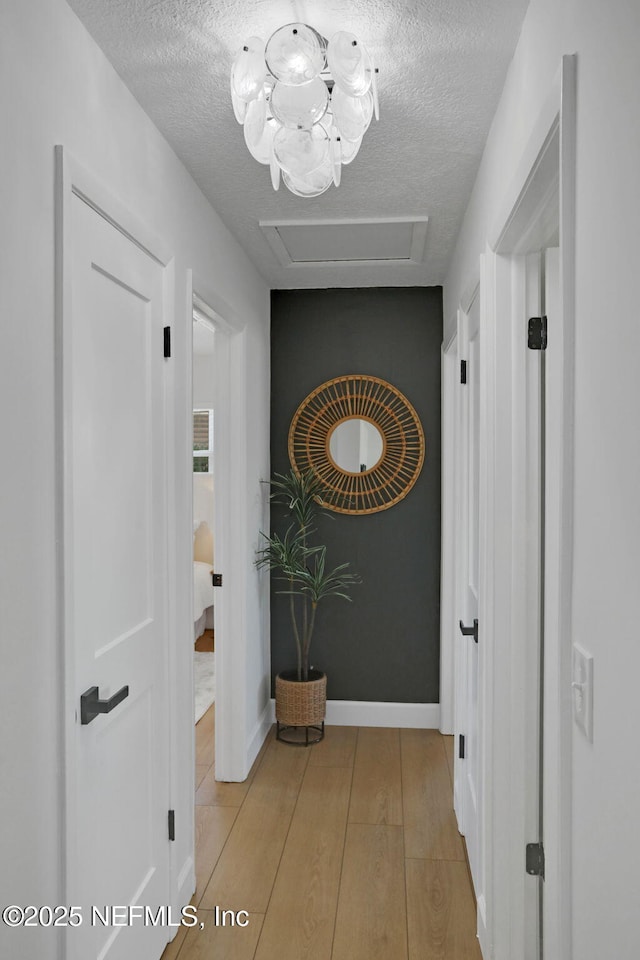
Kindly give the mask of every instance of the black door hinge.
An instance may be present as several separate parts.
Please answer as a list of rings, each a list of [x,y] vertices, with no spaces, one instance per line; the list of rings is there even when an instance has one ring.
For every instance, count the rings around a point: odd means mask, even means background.
[[[164,326],[164,358],[171,358],[171,330],[170,326]]]
[[[528,348],[534,350],[546,350],[547,346],[547,316],[531,317],[528,321]]]
[[[460,360],[460,384],[467,384],[467,360]]]
[[[459,756],[460,760],[465,758],[465,735],[459,735]]]
[[[528,875],[540,877],[544,879],[545,873],[545,860],[543,843],[530,843],[526,845],[526,871]]]
[[[222,587],[223,583],[223,579],[222,574],[212,572],[212,583],[213,587]]]
[[[175,841],[175,810],[168,810],[168,837],[170,841]]]

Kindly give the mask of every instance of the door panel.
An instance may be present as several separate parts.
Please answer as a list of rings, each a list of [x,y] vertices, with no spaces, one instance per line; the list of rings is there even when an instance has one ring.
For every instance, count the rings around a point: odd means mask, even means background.
[[[460,386],[457,401],[455,456],[457,514],[456,519],[456,580],[457,618],[469,629],[479,617],[478,603],[480,572],[480,328],[480,297],[477,293],[467,313],[461,315],[459,331],[460,357],[466,362],[466,376]],[[455,655],[455,674],[456,694],[455,719],[458,748],[454,767],[454,804],[460,831],[465,837],[472,876],[478,898],[482,893],[479,855],[480,805],[481,801],[479,723],[479,646],[472,635],[459,633],[456,640]],[[459,746],[464,736],[464,757]]]
[[[65,547],[68,647],[73,649],[76,723],[73,745],[71,790],[75,821],[70,827],[69,893],[74,904],[83,905],[84,923],[68,935],[68,958],[111,960],[157,960],[167,939],[163,927],[91,925],[90,906],[145,904],[154,908],[169,902],[169,851],[167,831],[169,800],[166,595],[167,591],[163,365],[163,267],[74,194],[71,204],[71,316],[66,325],[63,351],[68,392],[65,455],[65,503],[68,537]],[[82,725],[79,698],[89,687],[98,686],[100,699],[108,699],[127,684],[129,695],[109,713]]]
[[[525,523],[526,536],[519,548],[519,563],[523,576],[521,588],[526,599],[526,617],[522,628],[524,680],[523,687],[523,702],[525,713],[525,834],[527,843],[542,840],[541,799],[542,784],[541,747],[542,714],[541,709],[541,667],[543,654],[544,570],[543,562],[544,540],[544,488],[545,352],[528,348],[526,342],[527,320],[545,313],[543,260],[539,252],[526,255],[526,281],[524,315],[520,320],[518,341],[525,355],[525,416],[522,432],[525,471],[520,489],[524,498],[521,508]],[[525,876],[524,883],[525,960],[540,960],[542,948],[541,878]]]

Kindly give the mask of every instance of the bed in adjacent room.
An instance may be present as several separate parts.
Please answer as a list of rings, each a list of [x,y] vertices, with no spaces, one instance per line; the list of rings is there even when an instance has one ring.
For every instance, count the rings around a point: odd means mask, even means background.
[[[205,629],[213,629],[214,624],[213,617],[214,590],[212,580],[213,568],[211,564],[193,560],[194,629],[194,642],[201,636]]]

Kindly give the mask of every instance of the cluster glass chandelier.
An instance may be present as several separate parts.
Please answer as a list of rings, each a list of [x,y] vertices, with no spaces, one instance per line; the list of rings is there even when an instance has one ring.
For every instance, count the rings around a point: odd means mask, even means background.
[[[321,195],[333,184],[340,185],[342,165],[350,163],[356,156],[373,116],[379,117],[376,71],[370,54],[353,34],[341,30],[328,41],[313,28],[303,23],[290,23],[275,31],[266,44],[260,37],[250,37],[235,56],[231,71],[231,97],[236,118],[243,126],[246,146],[259,163],[269,166],[274,190],[278,190],[281,178],[292,193],[307,198]]]

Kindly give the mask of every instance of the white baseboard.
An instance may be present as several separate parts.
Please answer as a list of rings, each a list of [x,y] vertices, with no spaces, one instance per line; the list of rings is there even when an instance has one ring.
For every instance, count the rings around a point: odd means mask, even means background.
[[[327,700],[325,724],[332,725],[407,728],[438,729],[440,722],[440,708],[438,704]],[[275,722],[275,702],[271,699],[270,706],[271,723]]]
[[[264,742],[275,719],[274,701],[270,700],[267,704],[261,716],[256,724],[249,740],[247,751],[247,776]]]

